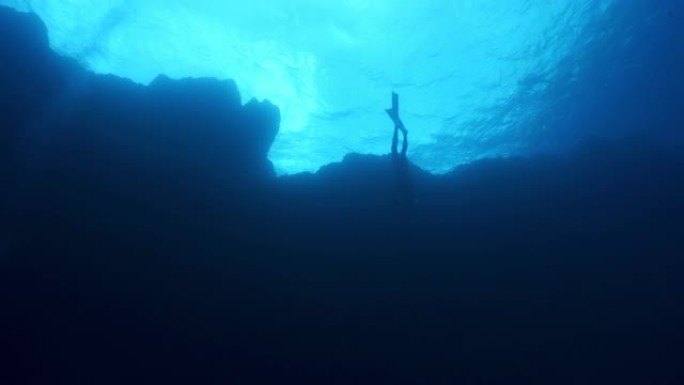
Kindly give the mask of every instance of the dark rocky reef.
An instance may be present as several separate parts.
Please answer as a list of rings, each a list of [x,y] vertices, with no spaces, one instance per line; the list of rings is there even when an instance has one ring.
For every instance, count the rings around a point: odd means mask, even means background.
[[[15,172],[19,167],[40,168],[47,173],[73,172],[80,169],[84,172],[115,171],[124,164],[131,168],[125,171],[143,183],[153,177],[155,186],[161,182],[171,189],[190,188],[193,179],[215,179],[219,175],[230,175],[230,182],[225,177],[212,181],[226,188],[239,188],[274,177],[273,168],[267,158],[268,150],[277,133],[280,118],[278,109],[268,102],[260,103],[254,100],[243,106],[235,82],[224,82],[208,79],[186,79],[174,81],[162,76],[146,87],[111,76],[96,76],[82,69],[72,61],[58,56],[50,50],[44,26],[36,16],[15,13],[3,7],[0,11],[2,39],[0,46],[0,80],[4,88],[0,98],[0,118],[2,122],[2,164]],[[9,180],[3,180],[3,186],[8,186]],[[144,168],[133,166],[144,163]]]
[[[587,141],[570,155],[481,161],[436,178],[413,168],[417,201],[411,206],[393,204],[391,163],[387,157],[353,155],[316,173],[275,178],[266,154],[278,128],[278,108],[253,101],[242,106],[235,83],[204,79],[171,80],[161,77],[147,88],[115,77],[94,75],[49,51],[44,28],[36,18],[0,8],[0,155],[2,216],[0,222],[0,350],[3,354],[1,384],[215,383],[410,384],[420,383],[565,384],[588,383],[678,383],[682,379],[684,302],[684,154],[679,147],[652,143]]]

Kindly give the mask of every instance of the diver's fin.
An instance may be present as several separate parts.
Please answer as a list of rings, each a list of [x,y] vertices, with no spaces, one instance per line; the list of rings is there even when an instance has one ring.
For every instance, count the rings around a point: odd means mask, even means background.
[[[398,118],[398,113],[397,115],[395,110],[394,112],[392,109],[386,109],[386,111],[389,116],[395,123]]]
[[[398,116],[399,112],[399,97],[397,93],[396,92],[392,92],[392,110],[395,111],[397,116]]]
[[[392,92],[392,107],[388,109],[386,109],[386,111],[395,124],[396,125],[403,125],[399,117],[399,103],[398,94],[394,92]]]

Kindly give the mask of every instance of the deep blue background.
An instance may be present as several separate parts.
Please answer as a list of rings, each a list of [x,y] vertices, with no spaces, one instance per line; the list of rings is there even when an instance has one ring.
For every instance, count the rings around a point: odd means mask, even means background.
[[[682,24],[656,24],[641,46],[659,59],[638,70],[598,76],[587,84],[605,81],[615,107],[577,115],[566,123],[578,129],[591,125],[638,136],[620,141],[589,137],[565,155],[478,161],[439,178],[412,168],[416,199],[413,205],[397,204],[391,159],[350,154],[343,163],[326,167],[318,173],[276,179],[266,153],[278,129],[279,113],[274,105],[253,102],[241,107],[235,84],[206,79],[175,81],[161,78],[147,88],[113,77],[94,76],[49,51],[44,29],[36,18],[0,9],[0,39],[1,215],[0,226],[0,348],[3,354],[0,382],[9,384],[84,383],[419,383],[554,384],[599,383],[675,384],[682,383],[684,272],[684,152],[676,138],[681,135],[682,45],[664,41],[661,28],[678,28]],[[590,106],[600,93],[580,94],[577,99]],[[678,20],[676,8],[666,17]]]

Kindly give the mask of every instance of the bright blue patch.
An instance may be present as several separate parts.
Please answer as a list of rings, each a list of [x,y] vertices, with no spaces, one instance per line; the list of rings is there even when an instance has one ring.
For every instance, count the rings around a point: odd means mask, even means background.
[[[460,0],[422,0],[399,2],[392,0],[254,0],[241,2],[216,0],[80,0],[24,1],[0,0],[0,4],[38,13],[48,26],[52,46],[59,52],[76,58],[96,72],[120,75],[145,84],[161,73],[175,78],[206,76],[235,79],[245,100],[253,97],[270,100],[281,108],[283,119],[280,133],[269,155],[280,174],[315,170],[328,163],[341,160],[348,152],[387,154],[393,127],[384,110],[389,104],[392,89],[401,94],[401,114],[410,134],[409,158],[423,168],[440,174],[462,163],[486,156],[503,156],[523,152],[537,136],[550,128],[536,123],[535,117],[550,101],[540,97],[560,74],[570,78],[583,64],[577,59],[590,42],[587,28],[610,12],[612,0]]]

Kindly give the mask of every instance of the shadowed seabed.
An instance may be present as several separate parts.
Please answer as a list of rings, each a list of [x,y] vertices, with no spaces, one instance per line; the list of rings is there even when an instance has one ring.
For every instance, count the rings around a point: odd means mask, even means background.
[[[684,302],[684,153],[681,140],[683,73],[681,36],[681,23],[661,27],[659,44],[636,45],[653,56],[638,72],[598,79],[613,90],[600,95],[615,108],[577,111],[581,118],[567,122],[580,130],[590,123],[604,135],[589,135],[566,153],[479,160],[438,176],[407,164],[414,188],[413,204],[398,204],[391,156],[352,154],[313,173],[278,177],[268,155],[280,126],[281,110],[270,102],[242,101],[234,81],[158,78],[146,87],[115,76],[96,75],[49,49],[46,28],[37,17],[0,8],[0,37],[0,63],[0,239],[7,240],[0,262],[0,348],[4,358],[0,378],[2,384],[236,383],[365,384],[575,384],[580,383],[677,384],[682,382]],[[393,128],[385,113],[390,89],[377,107],[386,128],[386,151],[390,150]],[[592,104],[596,94],[579,92]]]

